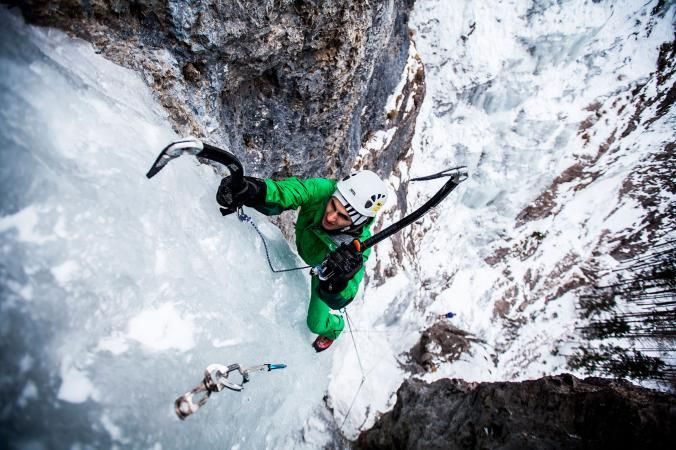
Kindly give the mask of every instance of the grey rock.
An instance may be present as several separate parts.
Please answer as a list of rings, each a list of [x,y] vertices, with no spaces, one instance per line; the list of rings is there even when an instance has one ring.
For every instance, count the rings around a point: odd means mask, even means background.
[[[448,323],[448,319],[436,322],[424,331],[421,335],[419,342],[412,348],[408,354],[411,364],[406,365],[406,369],[412,373],[416,374],[424,371],[431,372],[435,371],[440,363],[449,363],[458,360],[464,353],[471,354],[471,348],[472,344],[480,344],[484,342],[477,338],[470,333],[460,329]]]
[[[470,383],[460,380],[442,379],[430,384],[416,380],[405,381],[398,391],[394,409],[381,417],[371,429],[362,432],[355,445],[361,449],[596,449],[602,448],[623,449],[649,448],[654,449],[672,448],[676,435],[673,425],[676,419],[676,399],[673,394],[658,392],[636,386],[628,382],[596,378],[579,379],[568,374],[528,381],[488,383]]]
[[[405,95],[416,95],[416,107],[412,114],[387,116],[383,106],[400,79],[408,57],[409,34],[408,16],[413,4],[412,0],[358,1],[269,0],[265,1],[231,0],[160,0],[124,1],[29,0],[7,2],[19,7],[27,21],[34,24],[56,27],[91,42],[100,53],[112,61],[140,72],[169,113],[175,129],[181,135],[192,134],[226,147],[242,158],[248,173],[261,176],[342,176],[349,171],[362,144],[369,135],[385,127],[398,127],[393,143],[365,165],[385,176],[408,149],[424,90],[421,79],[416,90],[407,86]]]

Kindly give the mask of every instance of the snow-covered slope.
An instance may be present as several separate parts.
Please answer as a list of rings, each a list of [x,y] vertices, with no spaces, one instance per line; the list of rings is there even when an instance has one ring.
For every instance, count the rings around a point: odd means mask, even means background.
[[[306,273],[271,274],[260,241],[252,228],[233,217],[222,218],[214,199],[220,176],[191,157],[179,158],[150,181],[144,176],[161,148],[175,138],[165,114],[138,75],[102,59],[88,44],[68,38],[63,33],[26,27],[14,14],[2,8],[0,14],[0,180],[3,196],[0,212],[1,271],[0,328],[2,407],[0,411],[0,440],[5,448],[266,448],[295,447],[296,436],[311,411],[319,405],[327,384],[328,361],[316,360],[310,346],[312,338],[304,323],[309,285]],[[254,375],[242,393],[227,391],[214,395],[204,409],[181,423],[173,412],[173,400],[200,382],[207,363],[253,365],[270,362],[288,364],[288,369]],[[300,265],[278,230],[255,215],[270,243],[273,261],[279,267]]]
[[[418,123],[410,168],[401,163],[402,180],[460,164],[468,164],[472,177],[431,214],[404,234],[404,247],[417,249],[415,256],[381,286],[373,282],[352,314],[361,355],[368,377],[345,428],[349,434],[372,423],[378,412],[392,406],[391,394],[407,373],[405,356],[424,330],[449,310],[457,314],[450,322],[484,341],[451,365],[438,360],[438,370],[423,377],[429,381],[446,375],[472,381],[517,380],[566,371],[564,354],[570,353],[577,319],[575,289],[598,279],[597,273],[616,266],[621,257],[640,253],[674,229],[673,151],[676,120],[673,109],[674,69],[673,65],[674,7],[663,2],[519,1],[449,1],[417,1],[413,18],[418,49],[426,67],[427,94]],[[329,387],[341,421],[361,376],[353,351],[345,341],[334,359],[334,379]],[[437,187],[432,183],[409,184],[409,206],[420,205]],[[379,274],[393,263],[395,249],[384,244],[377,249]]]

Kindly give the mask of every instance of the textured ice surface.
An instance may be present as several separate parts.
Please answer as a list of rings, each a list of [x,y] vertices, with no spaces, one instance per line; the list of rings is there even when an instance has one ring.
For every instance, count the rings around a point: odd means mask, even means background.
[[[0,349],[2,404],[0,411],[0,439],[5,445],[35,448],[232,448],[276,448],[293,445],[311,410],[319,404],[327,385],[328,359],[317,358],[310,348],[311,336],[304,323],[309,285],[304,273],[273,275],[268,268],[258,236],[234,217],[222,218],[214,201],[219,178],[212,169],[186,157],[176,160],[150,181],[144,176],[160,149],[175,137],[163,113],[138,75],[103,60],[88,44],[70,39],[59,32],[26,27],[14,14],[0,8],[0,184],[2,192],[0,211]],[[268,362],[287,363],[288,369],[255,375],[242,393],[226,391],[213,396],[207,405],[183,423],[173,414],[173,399],[198,384],[208,363],[254,365]],[[263,226],[277,267],[300,264],[275,227]]]

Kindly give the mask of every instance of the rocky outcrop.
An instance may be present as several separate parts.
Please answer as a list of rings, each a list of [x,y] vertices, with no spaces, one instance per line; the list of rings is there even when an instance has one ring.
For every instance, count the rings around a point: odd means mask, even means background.
[[[161,0],[130,1],[29,0],[7,2],[19,7],[27,21],[34,24],[57,27],[92,43],[98,52],[113,61],[141,73],[168,112],[178,134],[193,134],[228,148],[242,158],[249,172],[261,176],[341,176],[350,170],[362,145],[381,129],[395,129],[388,143],[377,150],[386,157],[372,159],[370,166],[386,176],[410,144],[418,107],[425,89],[410,87],[422,85],[422,64],[413,78],[402,87],[397,105],[409,111],[385,110],[389,98],[398,86],[409,60],[408,16],[413,0],[366,1],[322,1],[300,0],[251,1]]]
[[[437,321],[423,332],[419,341],[409,352],[411,363],[406,369],[414,373],[419,373],[423,371],[434,372],[441,363],[450,363],[459,359],[463,353],[471,353],[471,345],[484,342],[469,333],[448,323],[448,320],[443,321]]]
[[[356,446],[361,449],[553,449],[584,449],[601,448],[624,449],[649,448],[654,449],[671,448],[676,437],[673,424],[676,419],[676,399],[674,395],[641,388],[624,381],[615,381],[597,378],[579,379],[567,374],[530,381],[491,383],[469,383],[459,380],[442,379],[430,384],[415,380],[406,381],[399,389],[395,408],[381,417],[373,427],[360,435]]]

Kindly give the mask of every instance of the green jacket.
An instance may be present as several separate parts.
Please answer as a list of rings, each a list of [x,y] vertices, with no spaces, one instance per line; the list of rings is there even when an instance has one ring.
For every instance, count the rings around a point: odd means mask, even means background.
[[[340,243],[335,241],[339,238],[340,233],[329,233],[320,226],[328,201],[336,189],[337,181],[321,178],[299,180],[296,176],[279,181],[265,180],[267,190],[266,194],[265,207],[257,209],[267,215],[278,214],[285,210],[300,208],[295,230],[297,251],[303,260],[310,266],[315,266],[321,263],[328,253],[336,249]],[[346,288],[338,294],[332,295],[322,291],[319,297],[333,309],[339,309],[347,305],[356,295],[364,274],[363,266],[349,282]],[[371,236],[370,224],[363,228],[362,232],[356,238],[363,242]],[[371,250],[367,249],[363,254],[364,262],[368,259]]]

